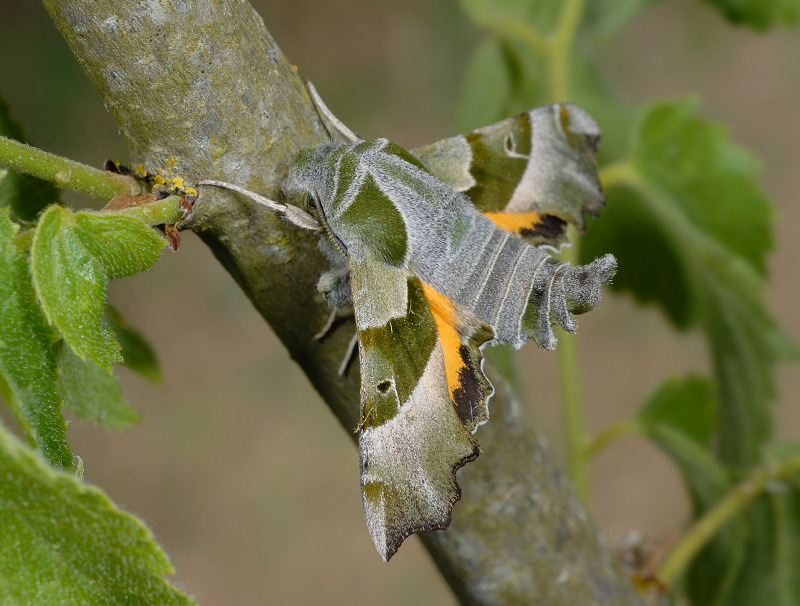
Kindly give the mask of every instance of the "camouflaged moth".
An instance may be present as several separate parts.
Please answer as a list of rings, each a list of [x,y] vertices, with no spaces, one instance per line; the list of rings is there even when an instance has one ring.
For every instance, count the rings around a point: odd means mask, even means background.
[[[604,202],[596,171],[595,156],[601,133],[589,115],[574,105],[553,105],[535,109],[484,128],[408,151],[385,139],[362,140],[335,118],[309,84],[309,90],[334,140],[299,152],[281,189],[286,204],[275,202],[224,182],[205,181],[200,184],[226,186],[256,199],[300,227],[321,231],[347,261],[323,275],[318,285],[335,312],[351,303],[355,313],[361,374],[361,411],[359,437],[362,501],[368,528],[381,558],[388,560],[411,533],[447,528],[460,491],[454,478],[457,470],[480,454],[475,429],[488,420],[488,403],[494,389],[482,370],[483,346],[494,343],[509,343],[519,349],[529,338],[545,349],[555,348],[554,323],[569,331],[577,329],[573,314],[586,312],[600,301],[600,288],[615,273],[616,261],[610,254],[578,268],[552,258],[548,252],[565,242],[568,223],[583,229],[585,213],[596,214]]]

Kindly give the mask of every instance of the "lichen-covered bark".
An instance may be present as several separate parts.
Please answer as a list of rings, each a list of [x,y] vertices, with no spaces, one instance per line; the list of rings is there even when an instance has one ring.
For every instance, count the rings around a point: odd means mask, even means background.
[[[216,178],[231,181],[273,198],[296,150],[325,140],[325,133],[297,74],[267,32],[262,21],[245,0],[43,0],[54,21],[96,85],[124,135],[135,163],[142,162],[149,171],[165,166],[166,158],[178,158],[178,172],[187,179]],[[492,420],[478,432],[484,454],[458,473],[464,496],[455,508],[452,528],[425,536],[424,543],[462,602],[479,604],[624,605],[640,603],[567,484],[536,440],[522,429],[514,401],[502,387],[492,402]],[[345,379],[335,373],[352,331],[343,327],[319,344],[311,339],[329,313],[315,289],[316,280],[326,264],[311,234],[290,226],[263,209],[225,192],[205,189],[187,226],[205,241],[268,322],[351,435],[358,418],[359,376],[354,368]]]

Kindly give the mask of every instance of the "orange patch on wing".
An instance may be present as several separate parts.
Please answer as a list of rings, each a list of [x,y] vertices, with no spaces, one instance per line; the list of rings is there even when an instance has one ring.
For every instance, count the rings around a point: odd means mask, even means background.
[[[521,213],[499,212],[488,212],[482,213],[493,222],[501,229],[514,233],[519,234],[524,230],[528,230],[532,231],[541,221],[541,215],[534,211]]]
[[[424,294],[436,323],[442,346],[448,390],[452,399],[455,391],[461,386],[460,371],[466,365],[459,352],[462,343],[456,327],[458,322],[454,305],[452,301],[428,284],[421,282]]]

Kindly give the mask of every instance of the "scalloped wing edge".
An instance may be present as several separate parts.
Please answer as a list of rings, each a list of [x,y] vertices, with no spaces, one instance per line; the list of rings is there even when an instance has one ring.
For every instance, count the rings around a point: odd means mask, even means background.
[[[456,471],[479,455],[479,445],[472,432],[488,418],[488,402],[495,390],[483,373],[481,347],[493,337],[491,328],[451,304],[446,298],[415,278],[408,278],[408,313],[379,328],[374,327],[359,331],[359,350],[362,372],[362,417],[359,444],[363,509],[370,533],[381,557],[387,562],[407,537],[417,532],[443,529],[449,527],[453,506],[462,495],[456,480]],[[408,358],[386,356],[384,352],[398,350],[398,341],[412,352]],[[416,357],[425,357],[409,376],[408,368]]]

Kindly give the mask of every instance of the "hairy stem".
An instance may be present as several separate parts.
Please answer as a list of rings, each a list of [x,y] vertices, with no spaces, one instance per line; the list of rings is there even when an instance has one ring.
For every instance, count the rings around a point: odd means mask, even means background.
[[[101,200],[107,200],[117,195],[140,193],[141,188],[137,181],[131,177],[94,168],[42,150],[0,135],[0,165],[6,166],[12,169],[50,182],[58,186],[68,188]]]
[[[162,199],[156,200],[145,204],[112,210],[104,210],[104,212],[111,214],[119,214],[138,219],[151,226],[154,226],[177,223],[184,217],[184,213],[181,207],[182,196],[176,195],[171,195]]]

